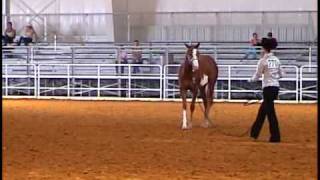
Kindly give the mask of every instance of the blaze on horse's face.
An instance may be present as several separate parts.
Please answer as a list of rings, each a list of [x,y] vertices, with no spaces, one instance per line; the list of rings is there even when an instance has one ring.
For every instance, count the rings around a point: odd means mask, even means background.
[[[199,42],[198,44],[193,46],[194,45],[190,45],[186,44],[185,45],[187,49],[186,54],[186,59],[188,62],[189,63],[193,62],[191,61],[193,60],[197,60],[199,56],[198,48],[200,44]]]

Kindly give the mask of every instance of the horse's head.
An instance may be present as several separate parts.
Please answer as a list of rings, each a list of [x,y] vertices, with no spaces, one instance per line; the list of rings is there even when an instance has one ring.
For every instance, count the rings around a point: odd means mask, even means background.
[[[185,60],[185,64],[188,65],[192,65],[192,69],[195,70],[197,70],[199,67],[199,61],[198,63],[199,56],[199,52],[198,50],[200,43],[195,44],[197,45],[191,45],[185,44],[186,48],[187,48]]]

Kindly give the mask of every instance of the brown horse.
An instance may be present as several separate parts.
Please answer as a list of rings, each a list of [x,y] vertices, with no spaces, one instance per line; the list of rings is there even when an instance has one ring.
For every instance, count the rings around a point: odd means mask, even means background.
[[[195,101],[199,90],[205,108],[204,113],[205,118],[202,127],[208,128],[213,125],[209,118],[209,114],[213,101],[213,97],[215,84],[217,80],[218,74],[218,68],[216,63],[214,59],[207,55],[200,55],[198,49],[200,44],[199,42],[196,46],[184,44],[187,48],[185,59],[181,65],[179,71],[179,79],[180,91],[181,97],[183,101],[183,112],[182,129],[192,129],[192,118],[195,107]],[[190,122],[187,119],[187,104],[186,99],[188,90],[192,91],[192,100],[190,108],[191,114]]]

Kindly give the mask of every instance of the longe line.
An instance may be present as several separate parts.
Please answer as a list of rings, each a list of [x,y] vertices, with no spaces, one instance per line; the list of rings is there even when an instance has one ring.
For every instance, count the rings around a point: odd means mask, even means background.
[[[222,134],[226,136],[237,137],[243,137],[249,134],[249,133],[251,129],[251,127],[250,127],[244,132],[239,134],[235,134],[227,133],[223,131],[216,126],[214,126],[215,129]],[[203,107],[201,106],[201,102],[199,101],[198,103],[203,113],[205,113],[205,111]],[[210,118],[209,116],[208,119],[212,122],[213,122]]]

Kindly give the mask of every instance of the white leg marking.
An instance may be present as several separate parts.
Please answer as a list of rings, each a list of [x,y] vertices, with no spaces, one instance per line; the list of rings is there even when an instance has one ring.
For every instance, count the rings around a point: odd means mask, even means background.
[[[187,129],[187,114],[186,110],[183,110],[183,116],[182,129]]]
[[[207,84],[208,82],[208,76],[204,74],[202,79],[201,80],[200,85],[203,86]],[[207,90],[207,85],[206,87],[206,92]]]

